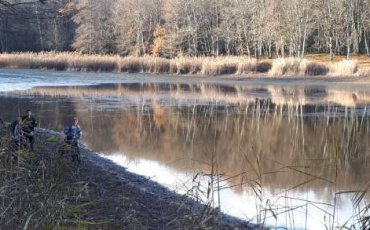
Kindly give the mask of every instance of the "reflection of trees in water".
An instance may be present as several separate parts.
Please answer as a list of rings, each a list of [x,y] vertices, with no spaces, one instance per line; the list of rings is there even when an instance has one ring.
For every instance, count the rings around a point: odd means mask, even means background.
[[[87,109],[89,110],[77,110],[77,115],[79,119],[80,124],[83,130],[83,140],[88,143],[89,147],[95,151],[99,152],[110,153],[114,153],[118,148],[116,143],[112,139],[112,134],[114,131],[113,129],[117,120],[116,117],[119,116],[116,112],[110,111],[99,111],[93,110]]]
[[[29,98],[15,97],[0,97],[0,115],[4,120],[9,121],[13,121],[18,116],[23,116],[28,109],[32,110],[34,115],[38,120],[41,127],[56,130],[58,131],[63,130],[64,125],[69,121],[75,112],[75,104],[69,100],[64,99],[60,98],[38,97]]]
[[[245,110],[216,112],[217,107],[195,106],[191,108],[164,108],[156,104],[146,108],[138,106],[137,110],[123,111],[112,127],[113,141],[120,151],[132,159],[149,159],[162,162],[170,167],[186,171],[208,171],[213,158],[221,172],[227,177],[238,175],[229,180],[233,185],[255,180],[256,176],[251,167],[257,167],[256,159],[259,159],[259,167],[264,174],[262,182],[276,192],[304,182],[309,178],[317,178],[308,185],[315,189],[323,188],[323,184],[330,185],[329,181],[337,181],[339,188],[347,189],[361,187],[362,183],[370,179],[366,163],[369,159],[367,144],[368,136],[367,128],[369,123],[367,117],[363,122],[361,130],[359,123],[361,118],[336,119],[320,118],[303,118],[299,116],[294,116],[289,119],[282,115],[245,115],[238,113]],[[335,177],[335,163],[339,168],[339,175]],[[334,155],[337,148],[339,155],[338,161]],[[312,175],[307,176],[303,172]],[[331,190],[330,186],[325,188]]]
[[[123,97],[147,97],[151,98],[159,95],[165,93],[172,99],[180,101],[183,100],[195,99],[198,101],[214,101],[235,104],[243,104],[252,102],[258,99],[270,99],[272,103],[278,106],[291,105],[289,106],[302,105],[326,104],[331,103],[344,106],[353,107],[357,105],[370,103],[370,93],[368,90],[350,89],[339,89],[327,87],[305,88],[305,87],[266,85],[259,86],[255,85],[234,85],[230,84],[180,83],[126,83],[122,84],[105,84],[94,86],[78,86],[56,87],[37,87],[31,90],[22,92],[27,95],[40,95],[57,96],[80,97]]]

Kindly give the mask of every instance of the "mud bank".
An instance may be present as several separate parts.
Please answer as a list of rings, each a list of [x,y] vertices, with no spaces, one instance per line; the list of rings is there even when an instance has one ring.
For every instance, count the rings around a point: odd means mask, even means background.
[[[226,215],[206,206],[196,202],[184,196],[174,193],[163,186],[145,177],[131,173],[124,168],[115,164],[111,161],[100,156],[95,152],[84,147],[81,153],[81,163],[79,166],[75,165],[76,175],[75,180],[85,184],[85,188],[89,194],[86,202],[94,205],[85,206],[83,214],[83,219],[95,223],[100,223],[94,227],[110,228],[159,229],[198,229],[202,228],[223,229],[256,229],[256,226],[236,218]],[[38,129],[37,134],[36,153],[42,157],[46,153],[54,153],[62,141],[61,134],[56,132],[44,129]],[[54,138],[54,141],[47,141]]]

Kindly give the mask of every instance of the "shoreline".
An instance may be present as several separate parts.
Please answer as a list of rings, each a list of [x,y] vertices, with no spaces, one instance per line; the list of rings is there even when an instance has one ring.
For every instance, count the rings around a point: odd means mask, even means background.
[[[253,225],[243,220],[221,213],[214,209],[194,201],[186,196],[178,194],[153,181],[149,178],[129,172],[124,168],[101,156],[97,153],[83,146],[81,153],[81,165],[76,168],[78,180],[86,183],[86,188],[89,192],[90,202],[94,202],[93,206],[86,207],[86,213],[84,218],[97,223],[104,222],[104,225],[116,228],[127,226],[121,218],[125,217],[127,207],[134,208],[131,211],[138,215],[138,219],[145,222],[138,225],[147,229],[154,229],[168,227],[192,226],[193,221],[201,223],[204,220],[204,227],[209,226],[216,229],[255,229],[257,225]],[[38,129],[37,132],[36,153],[43,154],[39,151],[43,148],[51,149],[56,147],[61,141],[61,134],[52,130]],[[47,142],[51,137],[58,139],[55,143]],[[40,143],[47,143],[40,150]],[[106,191],[101,195],[101,189]],[[206,210],[208,216],[203,216]]]

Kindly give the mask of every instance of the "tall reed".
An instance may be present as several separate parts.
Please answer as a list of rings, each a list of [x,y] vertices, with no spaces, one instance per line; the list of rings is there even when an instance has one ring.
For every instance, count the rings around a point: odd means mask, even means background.
[[[246,75],[256,73],[269,73],[270,76],[315,76],[319,75],[338,76],[369,76],[369,71],[360,69],[357,61],[353,60],[346,60],[331,64],[306,60],[297,58],[279,58],[272,61],[266,60],[259,61],[257,59],[241,56],[205,57],[178,57],[171,59],[150,56],[138,57],[121,57],[117,55],[87,55],[79,53],[67,52],[62,53],[54,52],[42,52],[40,53],[4,53],[0,54],[0,67],[15,68],[38,69],[45,69],[61,71],[107,72],[149,73],[190,75],[209,75],[213,76],[220,75],[242,74]]]

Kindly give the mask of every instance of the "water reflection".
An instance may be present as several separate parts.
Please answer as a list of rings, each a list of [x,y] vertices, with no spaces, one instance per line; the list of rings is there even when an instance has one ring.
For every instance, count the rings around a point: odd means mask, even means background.
[[[120,117],[113,122],[111,129],[110,140],[104,139],[105,144],[108,140],[111,146],[117,146],[118,149],[101,149],[100,142],[100,135],[88,135],[86,140],[91,143],[94,149],[99,149],[107,154],[121,152],[131,159],[147,159],[161,162],[169,167],[185,171],[209,171],[212,164],[216,165],[221,173],[225,176],[236,191],[241,192],[249,187],[235,185],[244,185],[257,179],[255,168],[259,168],[260,172],[263,176],[264,187],[268,187],[272,193],[277,193],[310,179],[310,188],[314,188],[316,193],[324,196],[331,193],[321,193],[334,184],[341,190],[349,190],[354,187],[358,187],[365,181],[369,181],[369,173],[363,173],[367,171],[369,158],[368,147],[368,119],[364,119],[361,128],[357,119],[346,119],[335,121],[324,118],[315,120],[296,118],[289,120],[282,117],[267,116],[258,118],[229,112],[210,116],[209,108],[198,108],[191,111],[159,108],[154,107],[152,113],[146,114],[141,111],[122,111]],[[303,186],[295,189],[302,192],[307,188]],[[95,123],[110,124],[102,120]],[[336,175],[336,166],[340,169]]]
[[[123,153],[128,160],[149,160],[153,162],[160,162],[167,167],[185,173],[210,172],[214,167],[217,174],[223,174],[222,178],[228,182],[227,186],[240,196],[253,195],[257,201],[277,200],[288,197],[291,204],[284,206],[274,206],[270,209],[279,208],[281,212],[303,205],[291,201],[295,199],[307,199],[318,207],[315,211],[326,208],[330,210],[336,192],[360,189],[369,181],[368,164],[369,159],[368,148],[368,117],[351,116],[347,118],[336,118],[320,117],[312,118],[302,117],[298,109],[296,116],[288,117],[284,114],[266,113],[262,115],[255,108],[252,116],[250,113],[242,114],[247,109],[242,107],[225,109],[221,112],[211,106],[195,106],[191,108],[184,108],[164,107],[154,104],[148,110],[123,111],[112,127],[112,143],[119,148],[111,154]],[[350,207],[349,198],[337,195],[336,208],[343,209]],[[328,214],[321,214],[330,220],[331,210]],[[330,205],[319,205],[314,202],[323,202]],[[89,143],[98,143],[93,138]]]
[[[0,97],[0,110],[5,118],[13,116],[21,109],[31,107],[39,117],[44,127],[60,130],[71,115],[77,114],[85,131],[85,140],[90,147],[123,164],[134,161],[138,164],[130,164],[129,169],[150,176],[157,175],[162,183],[194,185],[194,176],[203,175],[202,181],[206,187],[210,177],[213,190],[225,201],[220,208],[238,216],[246,215],[254,221],[261,222],[268,217],[267,223],[300,228],[313,228],[336,227],[350,219],[351,224],[355,223],[357,217],[351,201],[357,190],[364,189],[370,180],[369,163],[369,112],[367,108],[370,98],[370,93],[363,91],[350,92],[337,89],[280,88],[276,87],[169,84],[122,84],[88,87],[70,87],[38,88],[22,93],[23,96]],[[370,197],[366,194],[363,201],[368,202]]]
[[[24,94],[31,95],[65,96],[74,97],[94,97],[98,96],[121,97],[163,97],[175,99],[177,101],[186,100],[184,101],[195,100],[199,102],[206,101],[214,101],[237,104],[254,102],[257,99],[269,99],[274,104],[278,106],[311,105],[326,104],[333,104],[350,107],[354,107],[360,105],[365,105],[370,103],[370,90],[360,89],[350,90],[338,87],[313,87],[291,86],[284,87],[272,85],[228,85],[208,84],[160,83],[127,83],[123,84],[103,84],[95,86],[37,87],[23,92]]]

